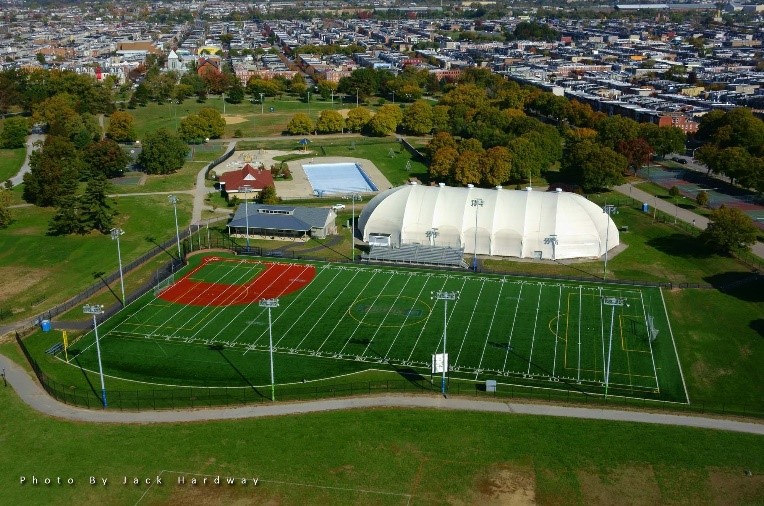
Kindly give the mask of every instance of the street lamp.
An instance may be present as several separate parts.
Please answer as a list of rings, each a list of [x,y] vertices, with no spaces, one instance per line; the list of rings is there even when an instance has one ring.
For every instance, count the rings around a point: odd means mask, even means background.
[[[120,242],[119,240],[120,236],[124,234],[124,230],[117,228],[111,228],[111,239],[117,241],[118,259],[120,278],[121,289],[122,297],[122,307],[126,307],[126,302],[124,285],[123,278],[123,272],[121,259],[121,255]]]
[[[101,398],[103,407],[107,408],[107,400],[102,365],[99,340],[97,328],[97,315],[104,313],[103,305],[87,304],[83,306],[83,313],[88,314],[92,314],[93,320],[95,338],[97,353],[97,357],[99,370],[101,387]]]
[[[558,243],[559,242],[556,234],[550,234],[550,236],[546,237],[544,240],[544,244],[550,244],[552,248],[552,260],[556,260],[556,257],[555,248]]]
[[[360,107],[359,106],[359,88],[356,88],[356,108]]]
[[[430,242],[430,246],[434,246],[434,240],[437,236],[438,238],[439,233],[437,228],[431,228],[431,229],[425,232],[425,233],[428,238]]]
[[[275,402],[275,384],[274,375],[273,352],[271,309],[279,307],[279,301],[276,297],[271,299],[263,299],[259,301],[259,306],[263,308],[267,308],[268,312],[269,341],[270,363],[271,387],[271,400]]]
[[[350,193],[345,196],[346,199],[350,199],[352,203],[352,214],[350,232],[351,230],[351,259],[354,264],[354,250],[355,230],[354,232],[355,225],[354,221],[355,211],[355,201],[362,201],[362,196],[357,193]]]
[[[261,105],[261,115],[263,114],[264,110],[264,106],[263,97],[264,93],[259,93]]]
[[[478,209],[484,205],[484,200],[480,198],[471,200],[471,206],[476,208],[475,215],[475,233],[474,246],[473,269],[475,273],[477,270],[477,244],[478,222]]]
[[[307,91],[307,96],[308,112],[308,116],[310,116],[310,91]]]
[[[168,195],[168,201],[173,205],[174,211],[175,222],[176,230],[176,235],[178,254],[179,254],[178,258],[180,261],[182,256],[179,237],[179,232],[177,212],[177,206],[178,198],[174,195]]]
[[[239,189],[239,191],[245,194],[244,203],[245,207],[245,211],[246,239],[246,243],[247,251],[249,251],[250,246],[249,233],[248,210],[248,199],[247,195],[253,188],[249,185],[242,185]]]
[[[605,255],[605,259],[603,273],[603,280],[606,280],[607,270],[609,239],[610,217],[613,214],[617,214],[617,207],[613,205],[605,205],[603,208],[603,213],[606,214],[606,232]]]
[[[622,297],[604,297],[602,303],[606,306],[611,306],[611,320],[609,340],[608,353],[605,371],[605,398],[607,398],[609,382],[609,377],[611,360],[612,344],[614,320],[614,312],[616,306],[622,307],[623,306],[629,307],[629,305],[626,298]]]
[[[451,292],[441,291],[431,292],[431,298],[434,300],[444,300],[444,320],[443,343],[442,372],[442,379],[441,390],[444,396],[446,393],[446,377],[448,366],[447,353],[446,355],[447,345],[446,347],[447,339],[447,305],[449,300],[455,301],[458,300],[460,292],[458,291]]]

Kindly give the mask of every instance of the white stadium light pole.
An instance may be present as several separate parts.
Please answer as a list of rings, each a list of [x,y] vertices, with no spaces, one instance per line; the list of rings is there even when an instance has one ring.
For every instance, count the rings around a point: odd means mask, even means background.
[[[607,271],[609,239],[610,217],[613,214],[617,214],[617,210],[616,206],[612,205],[605,205],[603,208],[603,212],[606,216],[606,235],[605,252],[605,256],[603,272],[603,280],[606,280],[607,275]]]
[[[545,244],[550,244],[552,248],[552,260],[556,260],[556,246],[559,242],[556,234],[551,234],[543,240]]]
[[[475,233],[474,248],[473,267],[473,271],[477,273],[477,243],[478,221],[478,209],[484,205],[484,200],[481,198],[471,199],[471,206],[476,208],[475,215]]]
[[[248,195],[251,190],[252,189],[250,185],[242,185],[239,189],[239,191],[245,194],[244,202],[245,208],[246,242],[247,252],[250,248],[250,240],[248,214]]]
[[[116,240],[117,242],[118,259],[122,299],[122,307],[126,307],[125,288],[124,290],[123,272],[121,259],[121,255],[120,242],[119,240],[120,236],[124,234],[124,230],[117,228],[111,228],[111,236],[112,240]]]
[[[86,314],[92,314],[93,320],[95,339],[101,387],[101,399],[103,407],[107,408],[107,400],[102,365],[100,347],[97,326],[97,315],[104,313],[103,305],[83,305],[83,312]]]
[[[361,194],[356,193],[352,193],[345,196],[346,199],[350,199],[352,203],[352,214],[350,230],[351,232],[351,260],[354,264],[354,252],[355,230],[355,202],[362,200]]]
[[[179,237],[179,232],[177,212],[177,206],[178,198],[174,195],[168,195],[168,201],[173,205],[174,211],[176,231],[177,246],[179,257],[178,255],[178,259],[182,261],[182,256]]]
[[[260,307],[267,308],[268,312],[269,341],[270,363],[271,389],[271,400],[275,402],[275,383],[274,374],[273,351],[272,326],[271,313],[271,309],[279,307],[279,301],[276,297],[271,299],[264,299],[260,300],[259,305]]]
[[[448,369],[446,350],[447,352],[447,305],[449,300],[456,301],[459,297],[459,291],[450,292],[442,291],[435,292],[431,292],[432,298],[434,300],[444,300],[444,319],[443,342],[442,373],[442,379],[441,390],[443,395],[446,395],[447,390],[446,385],[447,381],[447,367]]]

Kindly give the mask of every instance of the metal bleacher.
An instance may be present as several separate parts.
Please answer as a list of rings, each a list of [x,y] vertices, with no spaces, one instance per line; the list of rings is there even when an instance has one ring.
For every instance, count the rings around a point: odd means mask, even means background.
[[[456,248],[415,244],[406,244],[399,247],[378,246],[374,245],[370,246],[369,252],[362,255],[362,259],[373,262],[386,262],[407,264],[430,265],[454,267],[466,268],[469,266],[463,261],[464,248]]]

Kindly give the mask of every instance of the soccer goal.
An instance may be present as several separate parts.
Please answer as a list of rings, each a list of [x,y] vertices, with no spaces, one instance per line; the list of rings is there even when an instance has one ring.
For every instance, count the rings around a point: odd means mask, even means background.
[[[172,273],[166,278],[157,283],[154,288],[154,295],[155,297],[159,296],[162,292],[171,286],[174,282],[175,277],[175,273]]]

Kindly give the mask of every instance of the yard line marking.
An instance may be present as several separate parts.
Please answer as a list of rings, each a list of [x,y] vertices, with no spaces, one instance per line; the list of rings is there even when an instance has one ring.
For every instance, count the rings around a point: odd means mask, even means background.
[[[504,363],[502,367],[502,372],[506,372],[506,367],[510,349],[516,321],[519,307],[521,299],[522,291],[524,287],[524,281],[520,281],[520,290],[518,294],[517,300],[517,304],[515,310],[513,318],[509,338],[507,344],[507,351],[506,351]]]
[[[308,338],[315,328],[323,319],[329,312],[329,310],[339,299],[339,297],[335,297],[325,311],[321,318],[316,319],[316,320],[311,328],[305,335],[295,348],[298,349],[301,347],[303,342]],[[342,289],[340,293],[343,293],[348,286],[350,286],[361,271],[362,270],[357,270],[353,275],[348,281]],[[309,307],[312,307],[313,303],[320,299],[317,297],[311,304]],[[374,278],[375,274],[372,274],[370,280]],[[343,270],[338,270],[338,276],[342,271]],[[324,289],[328,289],[330,285],[326,285],[328,286]],[[297,323],[298,319],[295,319],[295,324]]]
[[[647,331],[647,335],[650,352],[651,359],[654,372],[655,379],[656,385],[655,389],[659,390],[659,384],[653,351],[652,346],[652,337],[650,333],[650,328],[649,324],[646,327]],[[646,320],[646,324],[649,323],[645,311]],[[661,293],[661,297],[663,300],[662,290]],[[644,300],[643,302],[643,309],[644,307]],[[640,296],[642,297],[641,291]],[[668,322],[668,315],[667,320]],[[673,340],[673,334],[672,337]]]
[[[559,334],[559,326],[561,305],[562,295],[562,284],[560,284],[559,287],[558,308],[557,311],[556,325],[554,343],[555,343],[554,350],[552,377],[556,377],[556,361],[558,348]]]
[[[389,316],[393,308],[400,298],[406,287],[413,277],[409,272],[409,276],[396,297],[395,301],[390,306],[385,316],[380,324],[378,325],[376,330],[372,336],[369,340],[369,342],[364,350],[360,356],[365,357],[367,352],[371,345],[374,339],[382,328],[385,322]]]
[[[602,349],[603,371],[603,380],[605,379],[605,375],[607,371],[606,359],[605,352],[605,340],[604,335],[605,331],[604,310],[604,305],[602,302],[603,297],[602,293],[602,289],[600,286],[599,291],[599,300],[600,316],[601,338]],[[596,373],[595,378],[596,380]]]
[[[543,284],[539,286],[539,294],[537,302],[536,315],[534,323],[534,327],[530,352],[528,360],[528,367],[527,374],[530,374],[532,359],[533,352],[535,341],[535,337],[537,330],[538,318],[540,310],[540,303],[542,295],[543,288]]]
[[[349,343],[355,336],[358,330],[361,326],[366,318],[368,311],[357,323],[355,328],[348,338],[346,339],[344,344],[338,353],[342,354]],[[381,290],[379,290],[371,305],[373,307],[382,295],[389,284],[395,277],[395,271],[392,271],[384,285]],[[352,310],[353,304],[348,308],[347,315]],[[327,338],[327,340],[331,335],[331,333]],[[317,351],[320,351],[320,347]],[[332,333],[335,331],[333,329]]]
[[[659,286],[659,290],[667,322],[669,333],[671,336],[676,358],[677,362],[677,367],[679,370],[685,394],[686,402],[689,406],[690,401],[682,369],[681,363],[679,359],[678,353],[675,342],[668,312],[666,306],[664,297],[661,289]]]
[[[410,362],[415,350],[425,331],[432,315],[434,314],[434,308],[428,316],[426,320],[422,326],[416,340],[413,345],[409,354],[406,360]],[[441,286],[440,291],[443,291],[450,276],[445,274],[445,278]],[[463,282],[462,289],[464,286]]]
[[[582,308],[582,292],[583,288],[582,285],[579,285],[579,307],[578,330],[578,351],[577,380],[580,384],[581,378],[581,342]]]
[[[376,269],[372,271],[372,275],[353,301],[348,307],[342,317],[337,319],[337,322],[321,344],[314,352],[319,353],[328,340],[345,318],[347,316],[349,316],[350,311],[355,304],[361,297],[371,282],[380,272],[380,271]],[[389,278],[385,286],[389,283],[390,279],[392,279],[392,275],[386,272],[385,274],[388,274]],[[379,292],[377,296],[379,296]]]
[[[405,323],[408,318],[408,313],[403,323],[399,328],[397,333],[389,347],[387,351],[383,360],[385,361],[389,360],[389,355],[398,338],[405,327]],[[420,300],[422,294],[425,290],[425,288],[430,281],[431,277],[429,276],[425,276],[425,279],[421,286],[419,293],[417,294],[416,301]],[[432,313],[432,310],[431,310],[423,323],[426,325],[427,321]],[[419,275],[418,273],[414,273],[414,275]]]
[[[485,285],[485,280],[482,280],[479,292],[476,298],[475,298],[472,312],[463,336],[461,344],[457,353],[456,359],[452,365],[457,366],[460,358],[463,347],[468,335],[477,310],[479,300],[483,292]]]
[[[480,360],[478,365],[478,369],[482,369],[482,363],[485,353],[487,346],[488,341],[494,322],[499,305],[500,307],[501,296],[503,289],[505,283],[500,283],[500,289],[497,297],[497,301],[495,305],[488,331],[487,331],[483,349],[482,351]],[[476,381],[478,376],[476,373]]]

